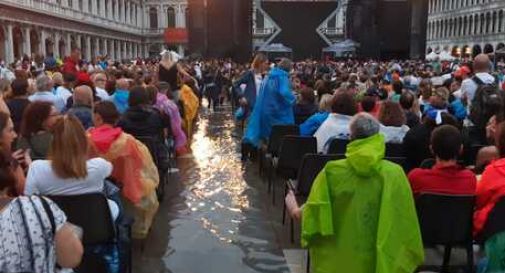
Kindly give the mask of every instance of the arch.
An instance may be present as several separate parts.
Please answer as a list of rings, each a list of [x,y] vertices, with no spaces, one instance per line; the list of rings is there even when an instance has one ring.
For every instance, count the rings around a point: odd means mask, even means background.
[[[461,17],[459,17],[458,20],[457,36],[461,36],[464,34],[462,33],[463,27],[463,18]]]
[[[473,26],[474,26],[473,30],[473,34],[477,34],[479,31],[479,17],[476,13],[476,15],[474,15]]]
[[[42,52],[39,52],[40,48],[39,47],[40,41],[39,34],[35,29],[31,29],[30,32],[30,52],[38,54]]]
[[[485,33],[490,33],[492,30],[492,18],[491,13],[487,12],[489,13],[486,13],[485,22]]]
[[[481,53],[482,53],[482,49],[481,49],[480,45],[474,45],[472,49],[472,57],[474,57]]]
[[[51,38],[47,38],[44,42],[45,44],[46,52],[43,52],[43,54],[48,55],[46,56],[53,55],[54,51],[53,53],[54,42]]]
[[[78,48],[76,38],[74,35],[71,35],[70,38],[70,49],[72,50],[76,48]]]
[[[480,31],[478,32],[483,33],[484,33],[485,27],[485,16],[484,14],[480,14],[480,21],[479,19]]]
[[[149,10],[150,28],[153,29],[157,29],[158,27],[158,13],[156,8],[155,7],[151,7]]]
[[[486,44],[484,47],[484,53],[487,54],[494,52],[494,49],[492,45],[490,44]]]
[[[176,26],[176,16],[175,9],[172,7],[168,7],[167,10],[167,21],[168,19],[167,26],[169,28],[175,28]]]
[[[80,38],[81,50],[82,53],[84,57],[85,56],[86,59],[90,57],[88,56],[87,55],[87,49],[86,38],[83,36],[81,36]]]
[[[15,26],[13,29],[13,34],[12,32],[13,38],[12,36],[13,42],[13,51],[15,59],[19,59],[22,58],[23,53],[22,52],[23,38],[23,34],[21,29],[19,26]]]
[[[492,22],[491,31],[492,33],[496,33],[497,31],[496,25],[497,21],[497,13],[496,11],[492,13]]]
[[[151,56],[159,54],[159,53],[161,50],[161,45],[159,44],[151,44],[148,49],[149,51],[149,55]]]

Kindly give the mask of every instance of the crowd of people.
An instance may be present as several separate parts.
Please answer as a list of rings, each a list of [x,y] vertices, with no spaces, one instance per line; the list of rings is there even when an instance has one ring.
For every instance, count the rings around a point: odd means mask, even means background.
[[[423,263],[424,257],[422,238],[416,212],[415,199],[422,194],[465,195],[476,196],[474,219],[474,237],[479,237],[494,206],[505,196],[505,178],[502,160],[505,123],[504,68],[502,64],[494,64],[486,54],[480,54],[471,61],[448,62],[402,61],[381,62],[377,61],[349,60],[330,62],[292,62],[288,59],[280,59],[272,69],[265,65],[265,57],[258,54],[250,69],[236,85],[239,110],[247,121],[242,146],[242,159],[246,160],[267,142],[275,125],[298,124],[301,136],[313,136],[317,141],[317,153],[329,154],[332,141],[339,140],[349,144],[341,152],[346,159],[329,162],[316,178],[307,202],[299,207],[294,191],[289,191],[285,201],[291,216],[302,220],[301,243],[310,249],[312,272],[321,273],[344,269],[349,272],[412,272]],[[505,235],[502,231],[492,238],[493,247],[485,246],[487,258],[480,261],[479,272],[505,272],[503,252],[505,245],[499,243]],[[386,160],[387,156],[401,158],[403,163],[399,166]]]
[[[53,272],[55,267],[73,268],[78,265],[87,246],[81,244],[76,227],[67,222],[67,215],[49,198],[104,192],[113,222],[120,226],[128,215],[133,218],[132,237],[138,239],[146,238],[163,193],[159,191],[171,167],[171,154],[183,157],[189,153],[193,127],[203,97],[207,98],[209,109],[216,109],[227,100],[234,106],[235,118],[245,123],[242,159],[246,160],[267,141],[275,125],[298,124],[301,136],[315,136],[318,154],[328,154],[333,140],[348,141],[344,159],[328,163],[315,180],[308,201],[300,207],[293,192],[288,193],[285,199],[289,214],[302,222],[302,245],[310,249],[313,273],[334,272],[336,268],[354,272],[413,272],[424,260],[424,250],[415,207],[415,198],[424,193],[455,195],[476,195],[474,234],[478,237],[495,205],[505,194],[505,124],[504,67],[494,64],[483,54],[467,62],[384,61],[362,60],[316,61],[308,60],[295,63],[288,59],[270,61],[265,55],[257,54],[249,67],[229,60],[189,61],[170,51],[162,52],[160,58],[116,63],[105,57],[89,63],[81,59],[79,48],[75,50],[60,64],[51,57],[26,58],[17,63],[0,66],[0,211],[1,244],[5,251],[0,256],[0,272]],[[486,252],[487,259],[500,263],[482,262],[481,272],[505,272],[505,244],[500,244],[505,233],[498,233],[493,240],[493,252]],[[400,145],[405,161],[402,166],[386,161],[387,145]],[[119,190],[121,199],[110,195],[110,187]],[[120,272],[122,267],[109,266],[109,273]],[[108,255],[120,260],[121,255]],[[108,259],[111,264],[122,263]]]

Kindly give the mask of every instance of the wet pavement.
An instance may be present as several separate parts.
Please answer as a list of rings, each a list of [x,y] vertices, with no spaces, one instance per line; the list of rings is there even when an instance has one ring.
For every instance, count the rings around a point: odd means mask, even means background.
[[[133,263],[134,273],[159,273],[163,272],[186,273],[239,273],[259,272],[272,273],[290,272],[282,250],[289,247],[287,229],[281,226],[281,206],[273,207],[270,202],[271,198],[267,193],[266,186],[259,178],[257,165],[252,163],[243,164],[240,160],[240,147],[241,129],[234,123],[230,107],[223,107],[212,113],[206,109],[202,109],[193,139],[191,156],[179,158],[177,164],[180,171],[171,175],[170,183],[167,187],[167,195],[159,210],[148,238],[142,242],[136,242],[134,250]]]

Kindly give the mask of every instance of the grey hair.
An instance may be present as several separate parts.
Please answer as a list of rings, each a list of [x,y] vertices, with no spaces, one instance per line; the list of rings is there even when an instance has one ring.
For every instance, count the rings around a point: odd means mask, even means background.
[[[291,70],[293,66],[293,62],[289,59],[287,58],[282,58],[280,62],[278,63],[278,67],[283,70],[289,73]]]
[[[354,116],[351,120],[350,125],[350,135],[352,140],[359,139],[367,138],[376,134],[380,132],[380,124],[378,120],[370,114],[366,113],[359,113]]]
[[[49,91],[51,90],[53,86],[53,82],[51,78],[43,73],[36,78],[36,85],[37,91]]]

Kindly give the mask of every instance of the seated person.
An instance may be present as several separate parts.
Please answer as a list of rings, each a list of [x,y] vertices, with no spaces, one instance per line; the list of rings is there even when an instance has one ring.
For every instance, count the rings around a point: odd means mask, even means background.
[[[314,136],[317,140],[317,149],[318,153],[326,153],[333,139],[349,139],[349,124],[352,117],[357,111],[355,102],[353,96],[346,91],[340,91],[333,97],[332,106],[332,112],[315,133]]]
[[[399,104],[395,102],[390,101],[386,101],[381,106],[378,119],[381,123],[381,133],[385,135],[386,143],[402,143],[404,138],[406,134],[409,130],[409,127],[405,125],[406,121],[406,117],[404,112]]]
[[[92,89],[86,85],[81,85],[76,87],[74,93],[72,97],[73,99],[73,103],[71,107],[67,113],[73,115],[79,119],[86,130],[93,126],[92,116],[93,94]]]
[[[473,172],[464,168],[463,166],[458,165],[457,160],[463,149],[462,138],[460,131],[456,127],[449,125],[444,125],[437,128],[432,132],[430,144],[431,149],[436,160],[436,164],[430,169],[424,169],[416,168],[411,171],[408,176],[412,189],[415,195],[422,193],[433,193],[463,195],[471,195],[475,194],[476,186],[476,178]]]
[[[385,146],[384,136],[379,133],[380,124],[374,117],[366,113],[361,113],[354,116],[350,124],[350,137],[352,142],[347,146],[346,159],[328,162],[316,178],[307,201],[302,208],[298,207],[294,194],[291,190],[285,200],[290,215],[295,218],[302,218],[301,245],[309,249],[311,260],[311,272],[316,273],[334,272],[337,268],[342,272],[364,273],[377,272],[399,273],[412,272],[424,261],[424,251],[414,202],[408,182],[401,166],[384,160]]]
[[[94,123],[95,127],[89,130],[89,137],[92,147],[91,152],[103,158],[112,163],[113,169],[111,176],[121,187],[122,195],[127,202],[124,204],[127,211],[133,211],[135,221],[132,230],[132,237],[141,239],[146,237],[159,204],[157,199],[155,190],[159,183],[158,171],[146,146],[129,134],[124,133],[122,129],[115,126],[120,114],[113,103],[108,101],[103,101],[96,104],[94,108]]]
[[[495,142],[498,152],[500,158],[494,161],[486,167],[478,184],[476,194],[477,196],[474,217],[474,235],[478,236],[486,224],[488,216],[495,206],[505,195],[505,122],[501,122],[497,127]],[[505,252],[505,232],[499,232],[485,242],[485,249],[486,255],[489,260],[486,272],[505,272],[505,259],[503,255]]]
[[[305,136],[312,136],[326,119],[331,111],[331,107],[333,96],[329,94],[323,94],[320,100],[319,105],[319,112],[315,113],[304,122],[300,126],[300,135]]]
[[[302,123],[310,116],[317,112],[318,108],[315,102],[315,97],[314,90],[305,86],[300,92],[297,102],[294,107],[293,110],[295,117],[295,121],[302,121],[297,124]]]
[[[405,91],[401,96],[399,102],[401,106],[405,113],[406,119],[406,125],[411,129],[419,125],[420,123],[420,118],[419,103],[415,96],[412,92],[408,91]]]

